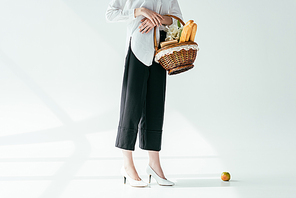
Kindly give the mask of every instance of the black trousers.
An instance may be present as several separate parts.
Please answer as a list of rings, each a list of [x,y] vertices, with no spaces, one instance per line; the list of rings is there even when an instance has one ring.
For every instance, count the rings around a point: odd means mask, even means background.
[[[130,47],[129,48],[125,62],[125,67],[122,88],[121,98],[120,117],[116,140],[115,146],[127,150],[134,150],[138,132],[139,134],[139,145],[141,149],[148,150],[161,151],[162,131],[164,116],[165,97],[166,85],[166,71],[160,64],[153,62],[152,66],[147,67],[136,58]],[[165,40],[165,32],[161,31],[161,41]]]

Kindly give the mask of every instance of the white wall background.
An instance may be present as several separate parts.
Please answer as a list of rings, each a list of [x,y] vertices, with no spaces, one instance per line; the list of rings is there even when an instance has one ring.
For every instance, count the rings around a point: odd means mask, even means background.
[[[0,0],[0,175],[3,188],[12,187],[2,182],[39,177],[47,181],[40,182],[39,192],[45,197],[50,190],[51,180],[56,180],[56,193],[61,192],[73,175],[77,175],[89,157],[121,157],[120,153],[114,146],[119,114],[120,95],[124,61],[125,23],[106,23],[105,16],[108,1],[79,0],[62,0],[40,1],[35,0],[15,1]],[[163,146],[163,155],[172,156],[216,155],[223,166],[219,166],[231,171],[234,176],[242,175],[246,176],[295,174],[296,104],[296,66],[295,51],[296,39],[296,0],[274,1],[260,0],[222,1],[214,0],[206,1],[178,0],[185,20],[194,19],[198,24],[198,31],[196,39],[200,46],[200,51],[193,70],[187,73],[168,77],[165,129],[165,136]],[[104,176],[104,170],[97,170],[97,176]],[[178,147],[178,139],[184,146]],[[217,174],[226,169],[218,169]],[[47,161],[51,165],[43,166]]]

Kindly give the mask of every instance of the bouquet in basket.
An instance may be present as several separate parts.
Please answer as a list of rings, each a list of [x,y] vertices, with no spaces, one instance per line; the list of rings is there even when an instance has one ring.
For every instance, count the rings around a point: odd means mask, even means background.
[[[194,43],[197,30],[197,24],[193,20],[189,20],[186,24],[179,18],[175,16],[171,15],[166,15],[175,18],[177,22],[173,24],[166,28],[167,35],[165,41],[160,43],[161,48],[158,50],[156,39],[156,27],[154,30],[155,55],[155,61],[160,64],[163,68],[167,70],[169,75],[172,75],[184,72],[194,67],[193,63],[194,63],[197,56],[197,53],[199,50],[198,44],[195,42]],[[181,23],[183,26],[182,28]]]
[[[192,20],[188,21],[185,25],[186,26],[182,27],[180,22],[181,21],[177,20],[173,24],[167,27],[166,28],[167,35],[165,41],[160,44],[162,48],[163,47],[174,43],[183,42],[189,41],[189,40],[194,42],[196,33],[197,31],[197,24]]]

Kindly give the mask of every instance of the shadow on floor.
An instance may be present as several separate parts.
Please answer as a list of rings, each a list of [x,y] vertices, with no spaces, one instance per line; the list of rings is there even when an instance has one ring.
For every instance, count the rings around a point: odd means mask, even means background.
[[[175,187],[174,185],[173,188],[183,188],[190,187],[188,188],[195,187],[229,187],[234,186],[234,184],[239,182],[238,180],[222,181],[223,180],[216,178],[218,179],[177,179],[175,183]]]

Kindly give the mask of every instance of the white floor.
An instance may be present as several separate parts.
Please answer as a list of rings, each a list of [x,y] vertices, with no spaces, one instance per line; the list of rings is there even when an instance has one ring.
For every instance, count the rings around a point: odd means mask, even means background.
[[[296,191],[295,172],[290,172],[291,168],[288,162],[294,163],[293,155],[289,158],[289,152],[282,159],[278,157],[283,153],[279,149],[269,150],[270,155],[262,156],[261,151],[243,150],[235,152],[222,150],[217,152],[204,138],[194,131],[190,131],[190,126],[187,130],[187,138],[180,139],[180,135],[178,127],[171,126],[166,129],[172,133],[164,133],[163,146],[161,153],[163,169],[167,177],[177,184],[172,187],[163,187],[156,184],[154,179],[148,188],[135,188],[123,183],[123,179],[119,173],[122,162],[120,150],[114,147],[115,131],[109,131],[78,134],[76,138],[56,129],[0,137],[1,148],[0,171],[0,198],[7,198],[46,198],[54,198],[59,197],[63,198],[124,197],[128,198],[163,197],[211,197],[246,198],[295,197]],[[140,175],[144,181],[148,181],[148,177],[144,171],[148,161],[146,152],[139,149],[137,143],[134,155],[136,166]],[[220,179],[220,174],[224,171],[230,172],[232,177],[229,182],[225,182]],[[67,135],[73,140],[66,140]],[[228,153],[227,160],[224,154]]]

